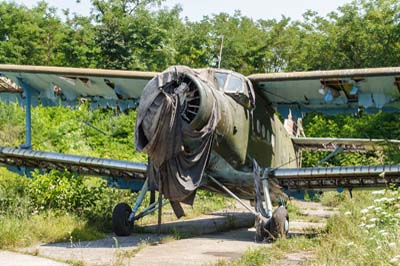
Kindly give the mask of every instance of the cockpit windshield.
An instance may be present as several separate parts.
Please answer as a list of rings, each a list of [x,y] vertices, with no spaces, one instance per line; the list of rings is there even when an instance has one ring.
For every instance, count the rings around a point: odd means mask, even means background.
[[[223,70],[218,69],[215,73],[215,76],[219,86],[224,92],[234,98],[238,102],[244,106],[254,106],[254,95],[251,84],[245,77],[237,73],[231,71]]]
[[[244,80],[238,76],[230,72],[216,72],[215,75],[218,82],[220,88],[224,90],[227,93],[243,93],[244,91]]]

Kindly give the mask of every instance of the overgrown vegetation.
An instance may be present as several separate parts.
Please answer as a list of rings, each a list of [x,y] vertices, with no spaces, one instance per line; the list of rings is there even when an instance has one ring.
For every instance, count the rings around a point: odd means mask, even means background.
[[[396,125],[400,123],[400,116],[396,113],[390,113],[378,112],[377,114],[356,116],[347,114],[327,115],[323,115],[318,113],[308,114],[304,120],[304,129],[308,137],[326,137],[359,138],[373,138],[386,140],[389,139],[400,139],[400,129]],[[325,163],[326,166],[335,165],[366,165],[395,164],[400,162],[400,154],[397,146],[393,146],[381,143],[385,147],[384,152],[380,151],[364,153],[342,153],[337,155],[331,160]],[[305,152],[302,160],[303,166],[313,166],[328,155],[328,152]]]
[[[400,221],[400,190],[395,188],[389,188],[385,190],[375,192],[365,191],[354,191],[351,199],[347,193],[328,192],[322,195],[318,200],[326,206],[339,208],[340,214],[329,219],[326,229],[315,238],[295,237],[288,239],[280,240],[270,248],[249,249],[240,260],[231,262],[223,261],[219,262],[220,265],[266,265],[277,264],[279,260],[283,259],[287,253],[294,253],[302,251],[312,252],[314,256],[304,264],[306,265],[397,265],[400,261],[400,231],[399,227]],[[331,116],[316,113],[307,115],[304,121],[304,126],[307,136],[314,137],[342,137],[365,138],[399,139],[400,135],[397,125],[399,121],[399,114],[387,113],[378,113],[373,115],[353,116],[344,114]],[[398,164],[400,160],[400,153],[398,149],[388,146],[385,152],[353,153],[339,154],[324,165],[374,165],[386,163]],[[303,166],[313,166],[328,154],[320,152],[305,152],[303,159]],[[293,206],[289,204],[288,208],[292,219],[302,220],[300,211]]]
[[[348,196],[340,203],[340,214],[331,218],[328,222],[326,232],[319,237],[319,244],[314,250],[316,257],[307,265],[397,265],[400,261],[400,189],[388,189],[384,190],[371,192],[357,192],[351,200]]]
[[[386,190],[374,191],[356,191],[352,199],[347,195],[334,192],[325,193],[321,202],[328,202],[330,207],[333,198],[340,210],[340,214],[331,217],[328,221],[327,227],[316,236],[294,236],[288,239],[279,240],[271,246],[249,249],[239,260],[233,261],[220,260],[216,265],[229,265],[240,266],[250,265],[254,266],[271,265],[278,265],[279,261],[284,259],[287,253],[312,252],[312,257],[303,264],[312,266],[321,265],[372,265],[398,265],[400,261],[400,189],[391,188]]]
[[[272,246],[268,246],[259,248],[252,248],[248,249],[245,253],[240,259],[232,261],[221,260],[215,265],[222,266],[228,265],[237,266],[248,266],[281,265],[277,262],[284,258],[286,253],[293,253],[307,251],[311,251],[316,248],[319,244],[320,239],[311,237],[303,236],[299,236],[294,238],[288,239],[281,239],[275,242]]]

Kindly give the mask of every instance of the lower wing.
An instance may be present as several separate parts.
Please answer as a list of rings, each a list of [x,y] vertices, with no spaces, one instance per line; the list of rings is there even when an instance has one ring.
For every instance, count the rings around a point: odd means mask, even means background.
[[[313,137],[297,138],[293,137],[292,140],[293,144],[298,148],[307,150],[320,151],[332,151],[340,147],[343,151],[352,152],[362,152],[384,150],[385,146],[390,145],[395,145],[400,147],[400,140],[371,139],[351,138],[311,138]]]

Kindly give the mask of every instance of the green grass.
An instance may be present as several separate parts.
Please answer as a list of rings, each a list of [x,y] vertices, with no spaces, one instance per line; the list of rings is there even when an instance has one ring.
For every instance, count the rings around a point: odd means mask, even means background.
[[[288,210],[289,216],[291,220],[302,220],[306,219],[307,216],[302,213],[299,207],[294,204],[293,203],[289,201],[286,206],[287,210]]]
[[[400,261],[400,189],[390,189],[381,194],[372,193],[368,191],[354,191],[352,200],[346,194],[327,193],[321,198],[321,202],[329,206],[339,207],[340,213],[329,218],[326,228],[315,237],[309,237],[302,236],[279,240],[270,246],[253,249],[249,249],[238,261],[219,261],[216,265],[274,265],[284,258],[285,254],[303,251],[309,251],[315,255],[304,264],[310,266],[325,265],[329,266],[340,265],[398,265]],[[289,205],[289,212],[296,215],[297,209]]]
[[[400,217],[398,217],[400,212],[400,194],[399,190],[388,190],[382,195],[374,195],[370,192],[360,192],[354,193],[353,199],[346,198],[339,206],[342,215],[333,216],[328,222],[327,227],[327,232],[320,237],[320,241],[321,245],[315,249],[316,258],[314,262],[310,262],[308,265],[390,265],[390,261],[397,255],[400,255]],[[384,201],[393,198],[392,202]]]
[[[93,240],[104,236],[110,229],[111,216],[112,208],[117,201],[126,199],[126,191],[119,191],[109,188],[102,187],[100,182],[95,179],[88,182],[64,179],[63,174],[52,174],[38,177],[40,181],[38,186],[35,179],[29,179],[10,172],[0,167],[0,248],[10,248],[27,246],[41,242],[76,241]],[[87,186],[95,187],[97,183],[98,189],[83,189]]]
[[[105,235],[101,233],[77,217],[72,215],[63,215],[59,216],[49,212],[24,217],[8,216],[0,216],[0,249],[8,249],[17,247],[28,246],[44,242],[50,242],[88,240],[98,239]]]
[[[320,202],[321,202],[322,205],[329,207],[337,207],[341,204],[346,200],[349,200],[349,196],[348,193],[341,193],[330,191],[332,192],[325,192],[321,198]]]
[[[314,248],[320,244],[318,238],[313,238],[305,236],[301,236],[288,239],[281,239],[277,241],[272,245],[268,245],[264,247],[256,248],[249,248],[240,259],[232,261],[225,260],[221,259],[214,265],[221,266],[229,265],[234,266],[250,266],[277,265],[278,262],[284,258],[286,253],[293,253],[306,251],[310,251]]]
[[[120,266],[129,265],[131,264],[130,260],[138,253],[143,249],[148,246],[153,244],[154,243],[143,241],[134,249],[126,250],[116,249],[114,259],[112,263],[113,266]]]
[[[103,182],[97,178],[86,178],[80,183],[75,180],[68,186],[68,179],[60,179],[59,174],[53,173],[49,175],[40,176],[41,180],[39,185],[33,180],[11,173],[4,169],[0,169],[0,248],[10,248],[28,246],[41,242],[76,241],[91,240],[101,238],[106,233],[111,231],[111,216],[113,207],[119,202],[127,202],[132,204],[137,194],[127,191],[103,187]],[[182,219],[189,219],[230,205],[233,200],[205,191],[199,191],[198,198],[193,206],[184,206],[186,216]],[[177,220],[170,205],[163,207],[163,222]],[[136,222],[138,226],[157,222],[157,211]],[[148,194],[141,208],[148,206],[149,196]],[[71,205],[70,200],[78,201],[76,205]],[[98,188],[89,190],[85,186]],[[50,185],[53,189],[48,191]]]

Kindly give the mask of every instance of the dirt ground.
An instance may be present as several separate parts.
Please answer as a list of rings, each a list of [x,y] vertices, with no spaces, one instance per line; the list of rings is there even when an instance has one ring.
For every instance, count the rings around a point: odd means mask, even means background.
[[[254,217],[241,208],[237,209],[219,212],[187,221],[166,223],[163,227],[163,234],[148,233],[134,234],[128,237],[116,237],[112,234],[101,240],[72,243],[61,243],[43,244],[17,250],[12,252],[0,251],[0,259],[1,265],[22,265],[31,266],[42,265],[55,266],[72,264],[77,265],[133,265],[137,266],[164,265],[172,266],[189,265],[211,265],[216,263],[220,260],[238,259],[247,249],[271,244],[262,244],[254,242],[255,230],[251,227],[254,222]],[[294,204],[300,208],[302,219],[290,221],[290,235],[303,234],[309,232],[316,228],[324,227],[327,218],[336,212],[317,203],[295,201]],[[307,252],[288,254],[279,264],[284,265],[302,265],[306,259],[310,258],[314,254]],[[149,226],[141,229],[150,232],[155,231],[155,226]]]

